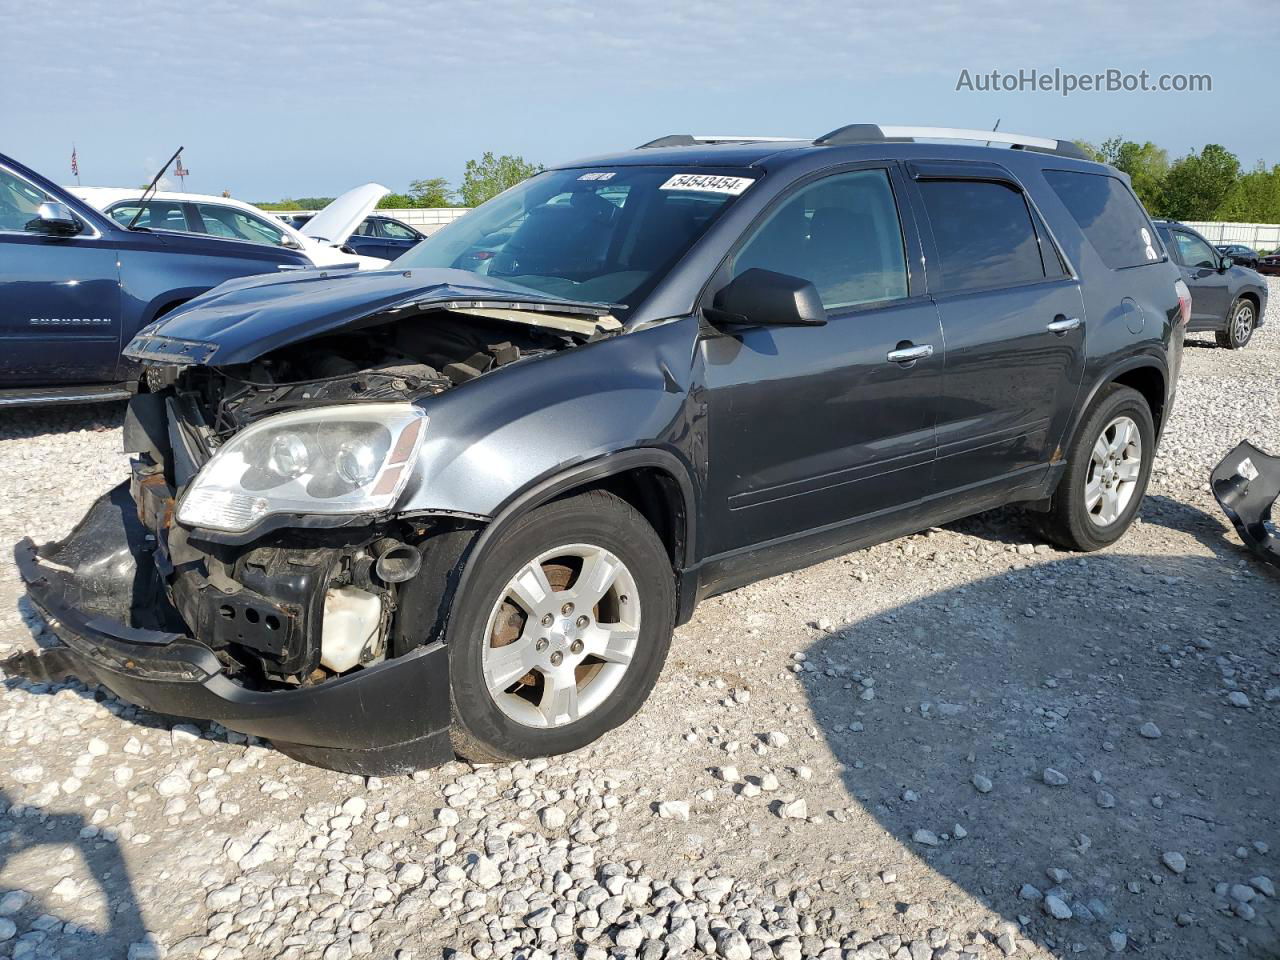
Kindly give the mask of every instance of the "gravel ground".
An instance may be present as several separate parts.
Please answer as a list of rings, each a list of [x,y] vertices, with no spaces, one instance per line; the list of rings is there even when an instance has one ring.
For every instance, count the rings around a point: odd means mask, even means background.
[[[0,710],[0,958],[425,958],[660,959],[702,954],[730,960],[900,960],[1138,954],[1152,958],[1280,957],[1275,881],[1280,882],[1280,577],[1241,548],[1207,491],[1207,470],[1243,436],[1280,451],[1280,283],[1273,279],[1269,323],[1243,353],[1189,344],[1177,403],[1139,523],[1116,547],[1084,558],[1038,544],[1016,510],[998,511],[769,580],[706,603],[679,636],[653,698],[633,721],[592,748],[548,761],[474,768],[460,763],[404,778],[369,781],[306,767],[233,733],[153,717],[87,688],[4,684]],[[64,536],[92,499],[123,476],[119,405],[0,415],[0,543]],[[8,561],[0,569],[0,651],[31,642],[37,626]]]

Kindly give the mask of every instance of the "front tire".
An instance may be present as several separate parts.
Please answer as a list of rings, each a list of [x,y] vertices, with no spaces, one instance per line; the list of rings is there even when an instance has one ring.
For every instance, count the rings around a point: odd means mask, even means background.
[[[539,507],[520,518],[478,557],[480,564],[455,602],[449,632],[453,747],[460,756],[482,763],[563,753],[581,748],[630,718],[648,697],[666,659],[675,620],[675,584],[671,560],[655,531],[628,503],[604,491],[593,491]]]
[[[1100,549],[1118,540],[1130,526],[1147,488],[1155,447],[1155,429],[1152,414],[1145,398],[1134,389],[1112,383],[1101,393],[1069,451],[1067,467],[1052,498],[1050,510],[1038,520],[1042,534],[1064,548],[1086,552]]]
[[[1251,339],[1257,320],[1256,309],[1252,301],[1245,297],[1237,297],[1228,313],[1227,326],[1225,330],[1216,332],[1215,337],[1219,346],[1231,349],[1240,349],[1247,345]]]

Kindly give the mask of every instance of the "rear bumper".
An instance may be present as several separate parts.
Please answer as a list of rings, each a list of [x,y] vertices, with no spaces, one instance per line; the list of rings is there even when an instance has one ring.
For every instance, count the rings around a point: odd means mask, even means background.
[[[124,700],[162,714],[217,721],[232,730],[269,739],[281,751],[300,760],[346,772],[374,775],[406,772],[452,759],[449,736],[448,650],[441,644],[428,645],[398,658],[313,686],[271,690],[252,690],[230,677],[212,648],[185,633],[164,596],[152,560],[154,544],[138,518],[125,484],[98,500],[68,539],[38,547],[26,538],[15,547],[15,559],[29,595],[63,645],[21,653],[0,662],[5,673],[48,683],[70,676],[105,687]]]

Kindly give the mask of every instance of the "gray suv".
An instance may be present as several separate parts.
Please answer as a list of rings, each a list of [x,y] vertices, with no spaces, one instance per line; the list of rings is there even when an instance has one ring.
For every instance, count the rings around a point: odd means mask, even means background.
[[[1086,160],[1070,142],[1011,134],[858,124],[809,140],[677,136],[542,172],[432,235],[386,270],[230,281],[141,331],[127,352],[146,366],[145,391],[131,403],[124,436],[133,474],[97,503],[67,540],[15,551],[29,593],[63,643],[6,660],[6,671],[47,681],[73,675],[164,714],[213,719],[308,761],[356,773],[401,772],[459,755],[482,761],[578,749],[631,716],[645,700],[665,661],[673,632],[703,598],[870,544],[1008,503],[1024,503],[1047,537],[1071,549],[1094,550],[1119,539],[1138,510],[1173,398],[1191,302],[1184,283],[1122,173]]]

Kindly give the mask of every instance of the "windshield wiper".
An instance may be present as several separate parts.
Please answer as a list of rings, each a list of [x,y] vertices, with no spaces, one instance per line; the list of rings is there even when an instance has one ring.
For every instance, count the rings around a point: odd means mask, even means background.
[[[125,228],[129,230],[134,230],[138,220],[145,209],[145,205],[150,195],[154,193],[158,182],[167,171],[169,167],[185,148],[181,145],[157,173],[140,198],[138,208],[133,217]]]

